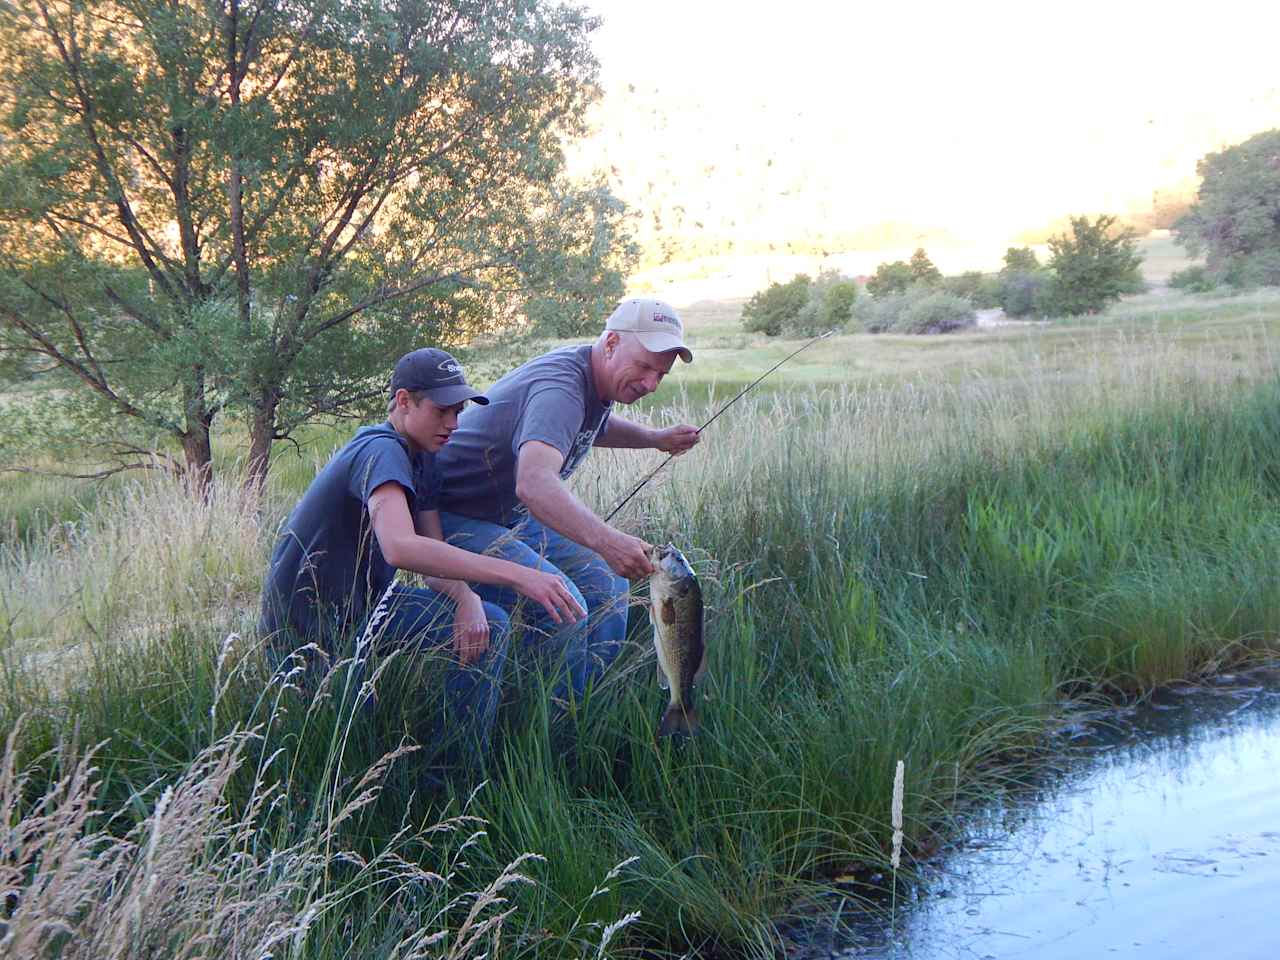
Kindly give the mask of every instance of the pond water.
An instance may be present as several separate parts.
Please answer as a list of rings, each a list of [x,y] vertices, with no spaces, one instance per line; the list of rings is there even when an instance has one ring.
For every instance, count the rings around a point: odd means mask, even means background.
[[[1111,957],[1208,958],[1280,958],[1280,669],[1270,667],[1219,677],[1210,684],[1163,689],[1140,706],[1095,716],[1067,730],[1060,770],[1023,796],[1000,799],[974,820],[969,834],[955,852],[930,868],[916,894],[893,908],[893,920],[858,926],[859,945],[831,951],[839,958],[1033,958],[1045,960]]]

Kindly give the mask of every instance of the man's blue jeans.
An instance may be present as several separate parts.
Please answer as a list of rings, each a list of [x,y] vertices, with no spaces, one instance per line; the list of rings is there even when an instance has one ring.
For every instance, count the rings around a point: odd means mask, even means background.
[[[626,629],[629,582],[613,573],[601,555],[555,532],[530,516],[511,528],[442,511],[440,516],[446,540],[456,546],[560,575],[588,616],[575,624],[556,624],[539,604],[526,601],[522,612],[531,638],[545,654],[563,658],[568,689],[580,698],[589,683],[604,672],[620,652]],[[511,612],[521,597],[510,588],[481,584],[474,588],[481,597]],[[558,684],[555,695],[563,697],[566,691],[565,683]]]

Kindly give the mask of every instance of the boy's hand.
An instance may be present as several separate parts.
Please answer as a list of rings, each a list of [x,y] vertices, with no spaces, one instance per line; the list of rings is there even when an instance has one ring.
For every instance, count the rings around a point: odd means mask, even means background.
[[[469,590],[457,601],[453,631],[453,648],[460,661],[465,664],[473,663],[481,657],[487,650],[489,642],[489,625],[480,596]]]
[[[557,575],[531,568],[520,567],[521,572],[514,587],[518,593],[542,605],[556,624],[573,623],[582,619],[586,614],[562,579]]]

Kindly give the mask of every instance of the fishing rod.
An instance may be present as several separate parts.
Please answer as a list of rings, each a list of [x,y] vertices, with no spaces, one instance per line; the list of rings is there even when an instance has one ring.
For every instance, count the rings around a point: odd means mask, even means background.
[[[697,429],[698,435],[739,399],[781,366],[812,345],[833,335],[835,331],[831,330],[810,340],[793,352],[775,364],[754,381],[742,389],[738,394],[725,404]],[[606,524],[664,467],[677,455],[670,454],[656,468],[643,478],[609,514],[605,519]]]

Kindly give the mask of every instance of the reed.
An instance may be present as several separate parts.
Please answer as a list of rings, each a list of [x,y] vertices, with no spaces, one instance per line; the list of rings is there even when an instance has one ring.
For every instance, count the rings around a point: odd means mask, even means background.
[[[1187,354],[1174,332],[1156,339],[1139,317],[1110,328],[1076,328],[1069,365],[1046,338],[1035,362],[981,377],[907,377],[891,385],[772,389],[748,395],[628,505],[620,521],[651,540],[674,540],[696,566],[707,598],[710,672],[699,694],[705,732],[687,744],[654,741],[663,702],[641,609],[617,667],[566,714],[550,710],[537,661],[517,644],[491,755],[465,768],[432,733],[440,662],[402,656],[361,663],[351,651],[299,651],[296,671],[272,677],[252,632],[252,612],[273,530],[290,494],[276,488],[259,511],[227,489],[196,505],[160,481],[107,491],[74,529],[6,547],[0,722],[14,730],[10,821],[69,850],[67,862],[145,883],[148,838],[173,836],[173,870],[198,875],[189,925],[154,954],[180,957],[187,941],[229,935],[218,906],[263,901],[263,917],[244,923],[258,940],[307,924],[277,955],[391,957],[498,952],[517,957],[614,956],[640,947],[674,956],[714,948],[762,958],[779,950],[782,926],[893,896],[877,872],[903,873],[947,836],[957,810],[1003,789],[1054,745],[1046,733],[1065,696],[1132,693],[1276,649],[1280,632],[1280,461],[1280,390],[1265,337]],[[605,514],[658,459],[600,449],[574,479],[578,493]],[[126,883],[97,875],[64,925],[100,916],[103,930],[129,932]],[[702,420],[726,386],[686,379],[660,405],[637,412],[658,422]],[[11,855],[7,883],[34,905],[35,861]],[[211,844],[197,845],[166,825],[180,798]],[[912,781],[885,809],[885,772],[901,765]],[[66,808],[60,835],[40,811]],[[366,683],[378,688],[377,708],[361,706]]]

